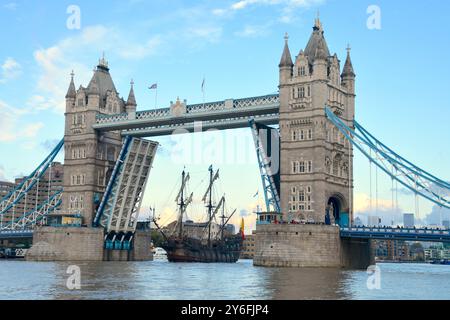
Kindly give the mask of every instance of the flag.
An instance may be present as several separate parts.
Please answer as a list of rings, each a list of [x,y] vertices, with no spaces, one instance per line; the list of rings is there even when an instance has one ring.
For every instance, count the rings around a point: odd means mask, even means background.
[[[241,221],[240,232],[243,240],[245,240],[244,227],[244,218],[242,218]]]
[[[149,88],[150,90],[154,89],[157,89],[157,83],[152,84]]]
[[[202,92],[204,92],[205,80],[205,79],[204,77],[202,83],[201,88]]]
[[[254,195],[253,198],[254,196],[254,198],[258,196],[259,192],[258,190]]]

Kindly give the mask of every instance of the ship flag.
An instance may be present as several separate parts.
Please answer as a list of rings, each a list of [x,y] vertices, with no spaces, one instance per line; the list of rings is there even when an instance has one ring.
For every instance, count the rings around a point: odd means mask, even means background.
[[[244,218],[241,218],[241,223],[240,230],[243,241],[245,239],[245,235],[244,230],[245,230],[244,223]]]

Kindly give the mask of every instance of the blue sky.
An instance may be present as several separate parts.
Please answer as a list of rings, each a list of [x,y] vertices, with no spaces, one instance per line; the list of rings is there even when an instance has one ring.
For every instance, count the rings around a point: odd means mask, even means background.
[[[351,45],[353,63],[357,77],[356,118],[372,133],[408,159],[446,180],[450,180],[450,149],[446,147],[450,137],[448,122],[450,118],[450,89],[449,71],[450,27],[447,17],[450,7],[447,1],[283,0],[181,1],[24,1],[2,0],[0,4],[0,34],[2,41],[0,56],[0,179],[12,179],[19,175],[29,173],[48,152],[50,146],[63,135],[64,96],[70,79],[69,73],[74,69],[76,86],[87,85],[95,65],[104,50],[118,91],[125,97],[128,93],[130,80],[134,79],[138,110],[155,108],[155,95],[146,88],[153,83],[158,82],[158,107],[166,107],[178,97],[192,103],[202,102],[201,81],[206,78],[205,100],[209,101],[277,93],[278,65],[282,50],[284,33],[289,32],[291,53],[294,57],[306,44],[318,10],[330,50],[337,53],[343,65],[347,43]],[[237,141],[243,144],[242,150],[251,150],[242,165],[231,161],[216,164],[222,171],[222,188],[229,198],[228,207],[251,212],[259,200],[253,197],[260,184],[250,133],[244,129],[226,133],[226,153],[237,150],[230,144]],[[160,138],[161,150],[156,159],[143,206],[155,204],[160,212],[169,212],[174,203],[169,196],[183,166],[169,158],[175,143],[168,138]],[[368,162],[357,154],[355,161],[355,210],[361,213],[368,211],[369,179]],[[389,213],[391,194],[390,180],[379,175],[379,208]],[[377,5],[381,10],[381,30],[367,29],[367,7]],[[81,13],[81,29],[68,29],[66,23],[69,16],[66,9],[73,4],[79,6]],[[199,184],[211,160],[203,158],[199,163],[186,165],[193,173],[193,184]],[[401,212],[414,212],[413,195],[400,195]],[[420,215],[424,217],[433,210],[431,204],[421,200]],[[201,133],[197,139],[211,139]]]

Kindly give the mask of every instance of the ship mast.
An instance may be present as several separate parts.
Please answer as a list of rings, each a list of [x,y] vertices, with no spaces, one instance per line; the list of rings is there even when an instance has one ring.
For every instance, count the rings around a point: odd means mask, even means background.
[[[186,185],[187,183],[190,178],[189,173],[187,175],[183,169],[182,176],[182,183],[178,194],[175,200],[178,204],[180,213],[179,212],[178,222],[177,222],[179,227],[178,230],[178,235],[181,239],[183,231],[183,217],[187,207],[192,200],[193,194],[192,192],[190,196],[186,200],[184,196]]]
[[[219,178],[219,170],[217,170],[213,177],[213,168],[211,164],[209,168],[210,176],[210,180],[208,188],[202,199],[202,201],[206,203],[206,200],[208,196],[208,201],[206,206],[208,209],[208,245],[210,245],[211,241],[211,225],[212,219],[217,211],[217,207],[213,214],[213,210],[212,197],[213,182]]]
[[[225,215],[225,199],[223,196],[222,216],[221,217],[222,221],[221,226],[221,239],[223,240],[224,236],[223,238],[225,224],[225,220],[227,217]]]
[[[210,174],[210,181],[209,194],[208,213],[209,218],[208,229],[208,246],[210,246],[211,236],[211,229],[212,211],[212,193],[213,175],[213,171],[212,164],[209,168]]]

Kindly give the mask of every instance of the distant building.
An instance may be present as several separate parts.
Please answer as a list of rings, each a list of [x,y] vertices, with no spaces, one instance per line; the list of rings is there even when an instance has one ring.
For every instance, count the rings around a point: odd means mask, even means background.
[[[368,226],[373,227],[378,227],[381,223],[381,219],[377,216],[369,216],[368,219]]]
[[[398,240],[375,240],[372,242],[375,258],[376,260],[381,261],[409,261],[413,260],[416,261],[422,256],[423,258],[423,248],[415,246],[411,254],[411,247],[407,242]],[[422,251],[422,254],[419,252]]]
[[[425,260],[427,261],[440,260],[450,260],[450,249],[448,249],[441,245],[436,245],[424,250],[425,256]]]
[[[242,249],[240,257],[242,259],[253,259],[255,252],[255,230],[254,232],[253,230],[251,235],[245,235],[245,238],[242,245]]]
[[[63,181],[63,165],[58,162],[53,162],[37,182],[21,200],[12,208],[2,216],[2,223],[7,224],[18,217],[22,216],[26,213],[32,212],[34,209],[46,202],[51,195],[62,189]],[[19,178],[16,178],[14,183],[6,182],[0,182],[0,196],[7,195],[12,190],[23,182],[26,177]]]
[[[363,226],[363,224],[362,220],[358,217],[356,217],[354,221],[354,226]]]
[[[15,188],[15,184],[13,182],[5,181],[0,181],[0,199],[1,199],[7,195]]]
[[[414,214],[410,213],[405,213],[403,216],[403,224],[405,228],[413,228],[415,225]]]
[[[449,220],[445,220],[443,221],[442,222],[442,223],[444,227],[444,228],[449,229],[450,229],[450,222]]]

